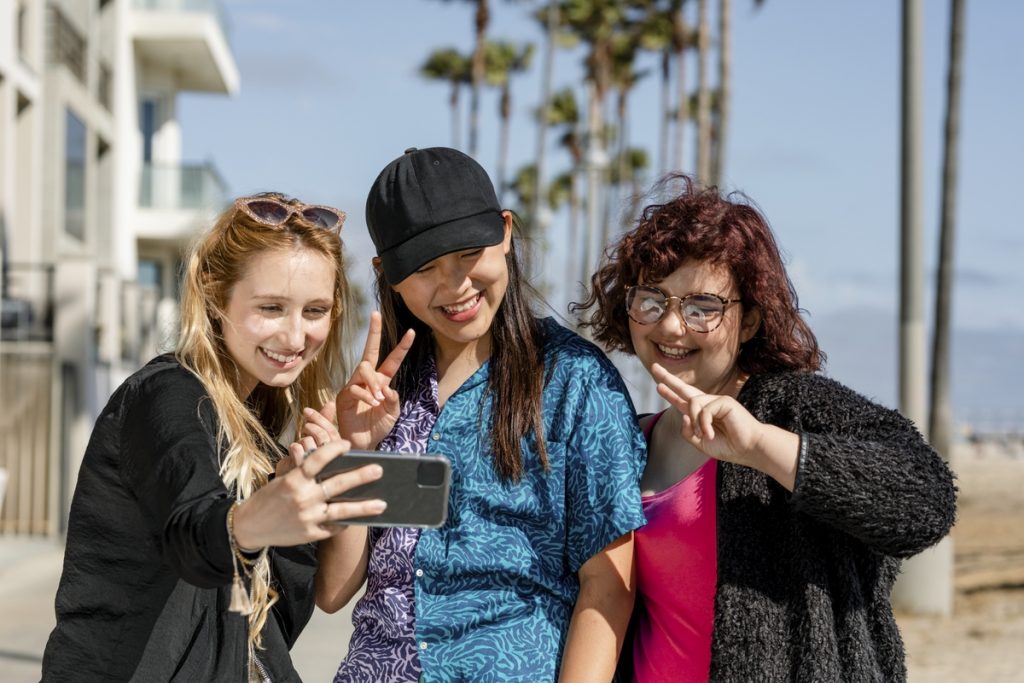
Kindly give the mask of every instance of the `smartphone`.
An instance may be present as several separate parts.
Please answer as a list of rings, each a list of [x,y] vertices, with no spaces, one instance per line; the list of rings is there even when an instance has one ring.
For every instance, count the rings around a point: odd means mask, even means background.
[[[387,503],[387,509],[380,515],[339,520],[333,523],[388,527],[410,527],[429,528],[443,525],[447,517],[451,471],[448,459],[441,455],[352,450],[335,458],[326,465],[317,477],[319,482],[339,473],[376,463],[383,468],[383,476],[377,480],[352,489],[332,499],[332,502],[380,499]]]

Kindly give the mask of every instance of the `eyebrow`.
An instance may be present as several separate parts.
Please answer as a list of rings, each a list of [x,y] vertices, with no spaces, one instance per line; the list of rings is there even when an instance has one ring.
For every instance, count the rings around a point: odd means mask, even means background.
[[[287,296],[272,294],[263,294],[257,293],[252,295],[253,300],[278,302],[285,301],[291,301],[292,299]],[[333,300],[325,298],[316,298],[305,303],[310,304],[333,305]]]

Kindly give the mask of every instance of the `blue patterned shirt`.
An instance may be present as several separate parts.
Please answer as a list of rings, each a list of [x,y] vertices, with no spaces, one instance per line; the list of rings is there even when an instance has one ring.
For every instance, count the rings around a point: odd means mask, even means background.
[[[413,398],[404,402],[399,422],[380,449],[412,449],[446,455],[453,463],[448,521],[439,529],[414,530],[402,529],[372,530],[367,590],[353,612],[354,636],[335,681],[441,681],[554,681],[579,588],[578,569],[609,543],[644,523],[638,485],[646,451],[628,394],[616,369],[595,346],[551,320],[545,320],[545,362],[551,372],[543,391],[543,415],[549,470],[542,468],[531,436],[523,439],[524,471],[519,482],[503,482],[493,469],[490,431],[479,428],[491,422],[491,402],[486,392],[489,362],[476,371],[438,411],[436,368],[424,368],[423,381]]]

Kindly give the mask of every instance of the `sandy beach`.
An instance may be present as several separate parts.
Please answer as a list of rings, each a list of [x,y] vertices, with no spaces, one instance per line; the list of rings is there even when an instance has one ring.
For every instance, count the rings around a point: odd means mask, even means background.
[[[948,618],[897,615],[907,649],[909,679],[912,683],[987,682],[1024,681],[1024,492],[1024,442],[967,444],[959,448],[952,464],[958,476],[959,495],[958,520],[953,532],[955,567],[954,615]]]

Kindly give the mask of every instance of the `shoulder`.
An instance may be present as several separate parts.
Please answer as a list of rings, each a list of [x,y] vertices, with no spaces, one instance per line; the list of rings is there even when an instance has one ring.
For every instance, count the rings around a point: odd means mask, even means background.
[[[817,373],[793,371],[762,373],[750,377],[743,388],[741,394],[750,399],[761,399],[775,397],[796,398],[805,397],[816,401],[825,398],[842,403],[873,403],[870,399],[841,383],[824,375]]]
[[[592,342],[558,323],[552,318],[548,317],[539,320],[543,338],[543,345],[547,364],[563,365],[567,370],[578,371],[590,368],[598,372],[610,371],[618,376],[617,370],[601,349]]]
[[[764,373],[750,377],[740,393],[739,400],[754,414],[770,420],[772,416],[785,415],[802,422],[825,425],[864,421],[904,421],[898,411],[887,407],[843,384],[822,374],[796,371]]]
[[[119,389],[120,399],[128,410],[144,414],[158,413],[169,418],[182,417],[188,415],[197,416],[204,410],[212,410],[205,387],[193,373],[181,365],[172,354],[166,354],[155,358],[128,378]]]

